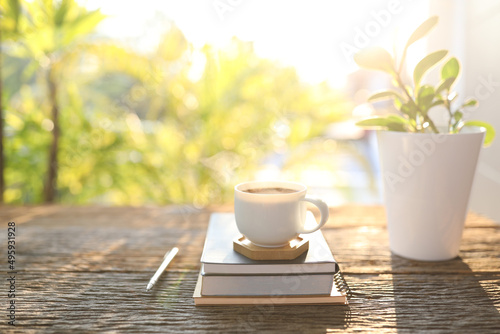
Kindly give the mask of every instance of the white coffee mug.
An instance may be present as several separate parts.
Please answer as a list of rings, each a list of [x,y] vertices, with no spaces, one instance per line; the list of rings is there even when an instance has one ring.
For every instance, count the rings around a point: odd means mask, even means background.
[[[234,201],[234,207],[236,223],[239,231],[243,235],[255,245],[263,247],[283,247],[300,234],[315,232],[325,224],[329,216],[329,212],[327,204],[320,200],[306,197],[307,186],[299,183],[284,181],[252,181],[239,184],[235,186]],[[304,227],[307,209],[305,202],[310,202],[319,208],[321,215],[320,223],[310,230]]]

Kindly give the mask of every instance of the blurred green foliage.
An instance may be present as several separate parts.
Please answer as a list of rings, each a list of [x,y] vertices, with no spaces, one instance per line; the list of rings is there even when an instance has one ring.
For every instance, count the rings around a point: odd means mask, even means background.
[[[9,203],[38,203],[43,201],[43,190],[47,169],[48,150],[54,125],[51,120],[45,77],[48,64],[57,66],[54,78],[59,88],[57,100],[59,106],[61,135],[58,153],[57,201],[70,204],[103,203],[111,204],[180,203],[208,204],[228,201],[232,196],[232,188],[235,183],[252,178],[265,157],[293,149],[322,134],[329,123],[343,119],[350,105],[344,98],[324,84],[308,85],[301,82],[294,69],[260,58],[254,53],[252,44],[234,39],[226,49],[216,49],[209,45],[197,50],[186,40],[181,31],[174,26],[164,35],[156,50],[147,54],[126,48],[112,42],[100,40],[91,34],[81,39],[103,16],[98,12],[86,12],[72,0],[64,1],[74,14],[86,18],[65,25],[52,13],[50,24],[46,22],[48,8],[55,8],[56,0],[35,0],[31,3],[22,1],[20,5],[38,13],[31,12],[48,31],[30,31],[28,22],[22,23],[27,14],[20,12],[17,33],[2,40],[3,99],[5,107],[6,183],[5,200]],[[13,12],[10,0],[1,0],[3,16]],[[16,19],[2,21],[2,29],[13,29]]]

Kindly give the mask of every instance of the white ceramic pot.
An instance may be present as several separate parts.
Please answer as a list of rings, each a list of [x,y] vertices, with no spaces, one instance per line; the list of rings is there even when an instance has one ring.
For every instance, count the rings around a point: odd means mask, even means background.
[[[438,261],[452,259],[458,255],[464,224],[468,209],[469,198],[479,154],[484,140],[484,130],[477,128],[473,128],[458,134],[428,134],[381,131],[377,133],[382,175],[390,245],[391,251],[397,255],[412,259],[426,261]]]

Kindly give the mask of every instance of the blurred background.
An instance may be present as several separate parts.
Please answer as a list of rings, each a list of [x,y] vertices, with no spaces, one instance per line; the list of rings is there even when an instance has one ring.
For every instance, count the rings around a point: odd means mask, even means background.
[[[471,96],[479,100],[479,106],[465,118],[488,121],[500,129],[500,67],[496,66],[500,55],[500,5],[493,0],[477,2],[444,0],[412,1],[246,1],[242,0],[162,1],[145,0],[134,2],[114,0],[1,0],[1,77],[3,158],[2,171],[3,202],[12,204],[62,203],[67,204],[139,205],[189,204],[197,207],[232,202],[234,184],[251,179],[286,179],[307,183],[312,194],[323,197],[332,206],[348,203],[382,204],[375,133],[355,127],[355,121],[374,114],[395,111],[388,105],[372,106],[365,101],[374,90],[386,88],[392,83],[384,73],[359,70],[352,60],[353,53],[366,46],[382,46],[390,50],[400,50],[413,30],[430,15],[440,15],[440,23],[430,36],[412,45],[408,57],[408,68],[412,68],[429,51],[446,48],[461,60],[463,69],[458,89],[459,101]],[[493,145],[482,152],[471,200],[471,208],[500,222],[500,142],[498,138]]]

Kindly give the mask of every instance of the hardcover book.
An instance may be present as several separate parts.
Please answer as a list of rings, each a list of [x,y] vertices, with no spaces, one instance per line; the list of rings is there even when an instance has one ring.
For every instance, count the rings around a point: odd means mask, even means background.
[[[201,296],[202,277],[200,274],[193,295],[193,297],[196,306],[223,305],[257,305],[262,304],[285,305],[330,304],[348,304],[347,294],[348,292],[348,288],[340,272],[334,275],[335,284],[333,284],[329,295],[282,295],[260,296]]]
[[[204,296],[246,296],[269,295],[330,295],[332,289],[333,279],[333,273],[325,274],[262,275],[204,275],[202,271],[202,283],[201,294]]]
[[[320,229],[314,233],[301,235],[305,238],[309,238],[309,250],[294,260],[252,260],[238,253],[233,250],[233,240],[240,235],[236,225],[233,213],[213,213],[210,219],[201,260],[203,264],[203,275],[214,275],[231,274],[236,275],[259,274],[276,275],[289,274],[328,273],[330,274],[338,272],[339,268]],[[307,221],[315,223],[314,216],[308,211]]]

